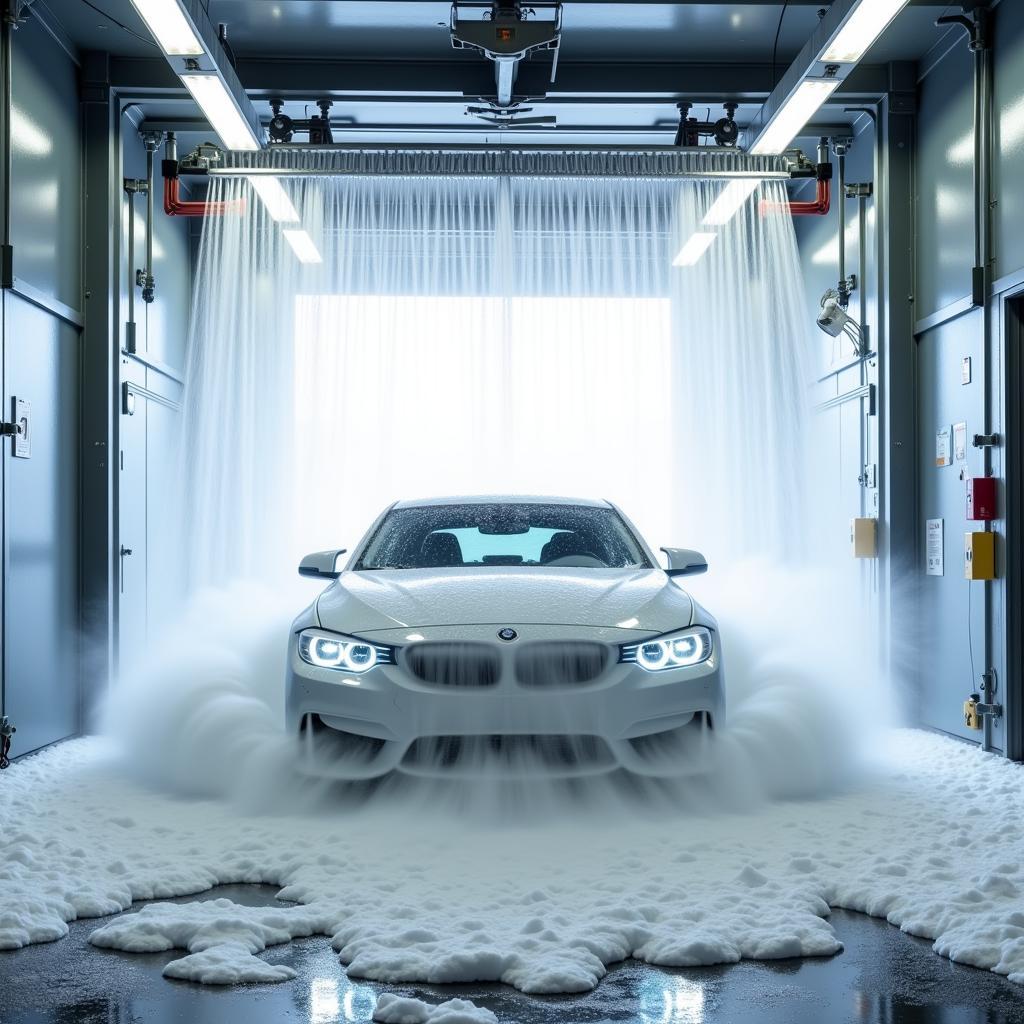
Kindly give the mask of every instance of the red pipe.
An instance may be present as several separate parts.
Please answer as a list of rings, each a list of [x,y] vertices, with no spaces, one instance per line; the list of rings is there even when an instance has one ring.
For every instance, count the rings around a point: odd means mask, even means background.
[[[164,177],[164,211],[169,216],[197,217],[202,216],[220,216],[230,212],[244,213],[246,206],[245,197],[229,201],[207,202],[186,201],[180,200],[180,183],[178,177]]]
[[[816,215],[820,216],[828,214],[830,210],[831,190],[831,180],[817,180],[816,195],[815,200],[784,203],[774,203],[768,200],[761,200],[760,211],[762,215],[771,212],[777,212],[781,210],[788,210],[792,216],[807,215]]]

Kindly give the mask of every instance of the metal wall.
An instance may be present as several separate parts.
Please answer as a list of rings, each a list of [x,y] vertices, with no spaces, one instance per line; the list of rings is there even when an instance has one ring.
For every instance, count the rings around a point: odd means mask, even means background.
[[[993,173],[993,242],[995,258],[985,307],[971,306],[974,246],[972,58],[963,32],[953,35],[922,64],[915,204],[917,230],[915,307],[917,354],[917,409],[919,441],[917,454],[918,608],[920,722],[974,741],[980,734],[964,725],[962,705],[969,693],[978,691],[981,674],[993,669],[997,685],[996,701],[1005,705],[1006,715],[995,722],[993,745],[1019,759],[1024,751],[1006,723],[1022,713],[1021,679],[1007,676],[1007,644],[1020,641],[1006,629],[1006,525],[1001,492],[999,518],[991,525],[997,540],[997,581],[968,583],[964,574],[964,533],[985,530],[985,524],[966,520],[966,479],[986,475],[985,449],[972,445],[973,434],[982,432],[986,391],[991,407],[989,427],[1004,442],[990,449],[988,471],[1004,484],[1007,470],[1015,471],[1006,460],[1006,401],[1021,401],[1021,394],[1006,391],[1007,298],[1024,290],[1024,240],[1019,232],[1024,168],[1024,6],[1004,1],[995,7],[992,36],[995,85],[996,134]],[[943,521],[943,574],[926,574],[925,522],[930,519]],[[951,465],[937,465],[937,439],[958,424],[966,424],[967,445],[952,454]],[[993,323],[988,346],[983,343],[986,313]]]
[[[21,753],[78,732],[81,722],[78,459],[80,408],[80,336],[82,295],[82,150],[77,69],[72,59],[37,21],[30,18],[13,34],[11,128],[11,240],[13,247],[13,286],[3,291],[3,384],[5,420],[11,418],[13,397],[29,401],[31,458],[14,458],[12,441],[4,441],[3,709],[18,728],[13,752]]]
[[[118,649],[120,665],[129,671],[156,626],[175,614],[184,586],[176,492],[180,408],[191,283],[191,248],[188,218],[168,218],[162,211],[161,149],[156,155],[153,256],[156,287],[155,302],[144,303],[133,272],[145,264],[146,201],[143,195],[135,196],[135,268],[128,267],[129,196],[122,196],[122,238],[121,306],[127,320],[128,288],[135,288],[135,356],[125,355],[127,326],[122,323],[119,495],[119,545],[120,555]],[[122,119],[121,132],[124,177],[146,177],[146,150],[128,110]]]

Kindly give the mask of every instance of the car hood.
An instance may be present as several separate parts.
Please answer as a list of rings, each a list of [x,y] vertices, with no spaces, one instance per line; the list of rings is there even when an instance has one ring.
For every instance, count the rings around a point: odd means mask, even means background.
[[[659,569],[579,569],[547,567],[535,569],[450,569],[346,571],[320,596],[316,609],[322,628],[343,632],[357,633],[400,627],[448,626],[467,624],[546,624],[614,627],[657,634],[690,625],[694,606],[686,592]]]

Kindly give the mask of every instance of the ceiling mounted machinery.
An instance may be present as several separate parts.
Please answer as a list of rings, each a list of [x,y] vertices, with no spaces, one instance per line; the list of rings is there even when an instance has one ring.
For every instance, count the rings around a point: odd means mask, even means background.
[[[315,102],[321,114],[302,119],[294,119],[282,112],[284,104],[280,98],[274,98],[269,101],[274,115],[266,127],[272,144],[284,144],[292,142],[295,132],[307,134],[309,145],[331,145],[334,141],[329,113],[333,103],[330,99],[321,99]]]
[[[505,108],[513,105],[514,95],[513,91],[519,63],[533,53],[546,50],[553,51],[551,80],[554,81],[561,36],[561,3],[539,2],[526,7],[518,0],[497,0],[491,3],[455,1],[452,6],[450,23],[451,41],[454,48],[476,50],[495,64],[496,91],[495,107]]]
[[[734,147],[738,141],[739,129],[734,116],[739,104],[731,101],[723,104],[725,116],[713,122],[709,120],[702,121],[689,115],[693,105],[689,102],[681,102],[677,104],[680,116],[674,144],[678,146],[692,147],[700,145],[702,137],[713,137],[716,145],[723,147]]]

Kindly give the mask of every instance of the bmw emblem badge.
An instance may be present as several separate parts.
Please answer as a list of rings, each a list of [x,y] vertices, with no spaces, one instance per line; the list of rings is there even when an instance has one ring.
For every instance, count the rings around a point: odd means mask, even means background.
[[[510,627],[505,627],[498,631],[497,636],[503,641],[510,642],[516,640],[518,636],[518,634],[516,630]]]

